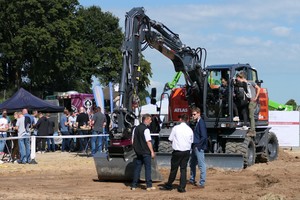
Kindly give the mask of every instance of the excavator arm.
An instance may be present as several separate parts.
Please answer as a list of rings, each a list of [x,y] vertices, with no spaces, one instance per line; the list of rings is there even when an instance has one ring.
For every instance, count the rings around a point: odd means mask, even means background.
[[[182,74],[182,72],[177,72],[174,77],[172,81],[166,83],[164,87],[163,92],[165,92],[174,88],[175,88]]]
[[[119,87],[119,100],[112,114],[112,120],[117,126],[110,131],[110,143],[107,153],[97,153],[94,157],[98,175],[100,180],[130,180],[132,177],[132,170],[127,170],[133,167],[133,161],[136,157],[132,147],[131,138],[134,126],[139,123],[140,115],[139,105],[138,88],[142,70],[140,65],[141,61],[142,53],[147,47],[158,50],[162,54],[171,60],[174,66],[175,71],[183,74],[186,81],[186,85],[190,101],[190,105],[195,105],[200,107],[202,103],[203,92],[204,72],[201,63],[205,66],[206,54],[206,50],[199,47],[195,49],[189,47],[183,44],[177,35],[164,25],[149,18],[145,13],[144,8],[138,7],[131,10],[126,14],[125,25],[125,35],[122,47],[122,65],[121,81]],[[161,180],[161,176],[157,168],[155,158],[152,163],[152,180]]]
[[[141,68],[140,63],[142,51],[149,47],[157,50],[172,61],[175,71],[183,74],[186,82],[190,105],[202,107],[204,75],[204,71],[201,64],[205,65],[206,55],[206,50],[199,47],[194,49],[183,44],[180,39],[178,34],[176,34],[163,24],[150,19],[145,13],[144,8],[138,7],[131,10],[126,14],[125,25],[125,37],[122,47],[123,65],[119,92],[120,100],[114,112],[118,127],[113,132],[113,134],[121,138],[131,132],[131,130],[139,116],[138,112],[136,111],[139,107],[138,89],[138,85],[141,75]]]

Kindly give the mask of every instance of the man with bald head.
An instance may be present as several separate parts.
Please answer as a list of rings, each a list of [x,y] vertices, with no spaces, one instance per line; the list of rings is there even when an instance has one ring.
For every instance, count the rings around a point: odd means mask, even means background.
[[[81,135],[86,135],[88,134],[88,130],[84,130],[80,127],[85,127],[89,125],[89,117],[84,107],[80,107],[78,116],[77,117],[76,121],[76,125],[78,129],[78,134]],[[79,151],[85,153],[85,147],[87,143],[87,139],[85,138],[81,138],[79,139],[80,143],[80,147]]]

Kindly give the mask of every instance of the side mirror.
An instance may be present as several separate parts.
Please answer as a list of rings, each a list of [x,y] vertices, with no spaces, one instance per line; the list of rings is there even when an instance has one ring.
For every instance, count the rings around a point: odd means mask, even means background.
[[[151,99],[154,98],[156,98],[156,90],[157,92],[156,88],[152,88],[151,91]]]
[[[151,91],[151,104],[156,104],[156,88],[152,88]]]

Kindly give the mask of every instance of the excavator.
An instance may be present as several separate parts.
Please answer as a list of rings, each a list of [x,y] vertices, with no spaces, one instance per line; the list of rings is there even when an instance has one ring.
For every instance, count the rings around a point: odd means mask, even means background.
[[[148,17],[143,7],[136,7],[126,13],[125,26],[125,36],[122,47],[123,65],[119,90],[119,101],[112,114],[112,119],[116,126],[110,132],[110,145],[106,153],[97,153],[94,158],[99,180],[111,181],[131,180],[133,176],[133,168],[135,156],[131,141],[132,131],[135,126],[139,124],[141,119],[138,85],[142,70],[140,64],[142,52],[148,47],[156,50],[172,61],[177,78],[183,75],[186,84],[182,87],[173,89],[170,95],[169,115],[167,120],[163,122],[159,137],[159,149],[152,163],[152,180],[163,180],[157,166],[170,166],[171,146],[168,137],[174,125],[178,124],[178,114],[189,113],[191,107],[199,107],[202,112],[202,117],[205,121],[207,126],[209,147],[205,155],[206,162],[208,167],[217,167],[233,169],[241,169],[252,165],[256,162],[268,162],[276,159],[278,155],[278,141],[276,136],[268,125],[268,96],[267,89],[261,89],[260,91],[256,123],[256,137],[247,137],[247,130],[244,130],[239,121],[233,121],[234,115],[233,111],[234,101],[235,74],[243,70],[247,75],[247,79],[255,82],[260,86],[263,81],[259,80],[257,70],[248,64],[239,64],[213,65],[205,67],[207,53],[205,49],[200,47],[192,48],[182,43],[178,35],[170,30],[167,26]],[[225,77],[228,81],[228,95],[224,96],[220,94],[220,80]],[[155,103],[156,90],[152,90],[152,103]],[[166,85],[166,89],[174,88],[172,84]],[[141,172],[141,179],[145,178]]]

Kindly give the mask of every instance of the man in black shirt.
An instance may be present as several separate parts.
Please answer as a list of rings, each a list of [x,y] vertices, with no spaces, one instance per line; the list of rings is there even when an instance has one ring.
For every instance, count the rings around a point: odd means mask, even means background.
[[[76,121],[76,125],[78,129],[78,135],[86,135],[88,134],[88,130],[84,130],[89,124],[89,117],[87,113],[86,114],[85,109],[84,107],[80,107],[79,111],[79,115],[77,117]],[[84,152],[87,143],[87,139],[85,138],[81,138],[79,139],[80,143],[80,147],[79,151]]]

